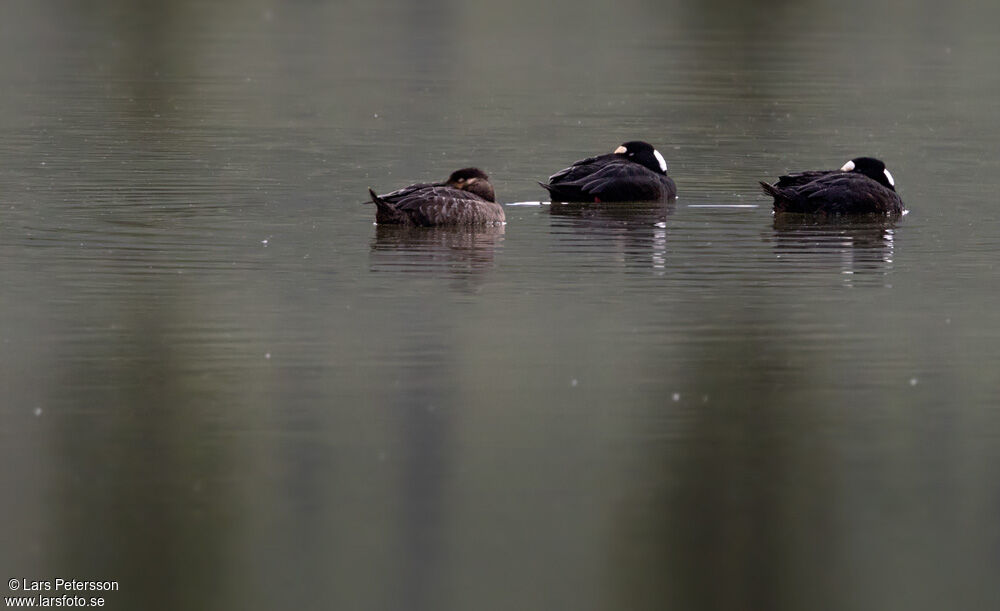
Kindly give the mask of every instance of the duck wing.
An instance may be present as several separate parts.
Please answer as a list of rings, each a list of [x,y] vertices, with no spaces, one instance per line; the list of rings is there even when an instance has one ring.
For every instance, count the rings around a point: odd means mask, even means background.
[[[556,173],[549,177],[549,184],[558,184],[576,181],[586,177],[599,170],[607,164],[621,158],[622,157],[614,154],[606,154],[604,155],[596,156],[577,161],[570,166]]]
[[[785,188],[803,185],[825,176],[841,173],[843,172],[837,171],[808,171],[784,175],[780,176],[774,186],[781,188]]]
[[[443,183],[419,183],[405,187],[377,197],[383,200],[392,203],[399,203],[403,200],[414,194],[422,191],[426,189],[431,189],[439,187],[444,187]]]
[[[622,201],[656,201],[675,195],[672,181],[665,176],[653,172],[639,164],[623,159],[605,165],[595,172],[577,182],[581,191],[588,196],[588,200],[607,202]]]

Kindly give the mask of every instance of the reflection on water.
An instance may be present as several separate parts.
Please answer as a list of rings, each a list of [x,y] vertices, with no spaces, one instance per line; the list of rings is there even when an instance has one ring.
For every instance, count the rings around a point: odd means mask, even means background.
[[[604,204],[584,203],[565,203],[555,202],[548,206],[549,213],[554,217],[570,220],[570,225],[581,228],[593,228],[602,227],[606,228],[647,226],[666,222],[668,216],[673,213],[676,207],[676,199],[665,202],[639,202]]]
[[[504,225],[476,227],[411,227],[400,225],[376,225],[374,238],[371,242],[371,270],[375,272],[382,271],[443,271],[456,276],[480,274],[494,267],[497,250],[502,246],[506,229]]]
[[[811,266],[815,269],[828,266],[840,270],[844,275],[865,274],[887,274],[893,269],[896,228],[902,217],[897,215],[893,217],[830,218],[795,214],[777,214],[774,218],[774,249],[777,257],[790,264]]]
[[[661,273],[666,267],[668,227],[668,218],[676,211],[675,199],[665,202],[641,202],[598,204],[592,203],[565,203],[553,202],[548,208],[550,219],[550,233],[556,241],[557,252],[581,259],[580,265],[587,265],[585,258],[589,252],[599,251],[603,260],[601,265],[619,261],[627,267],[651,268]],[[609,253],[615,253],[612,257],[604,257]]]

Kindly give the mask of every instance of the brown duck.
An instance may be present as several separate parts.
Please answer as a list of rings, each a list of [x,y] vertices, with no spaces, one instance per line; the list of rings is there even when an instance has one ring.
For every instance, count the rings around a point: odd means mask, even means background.
[[[413,185],[379,196],[370,188],[369,193],[376,206],[376,224],[399,224],[417,226],[441,226],[448,225],[463,226],[503,224],[506,216],[501,205],[496,203],[494,190],[487,175],[478,168],[465,168],[453,172],[446,182]]]

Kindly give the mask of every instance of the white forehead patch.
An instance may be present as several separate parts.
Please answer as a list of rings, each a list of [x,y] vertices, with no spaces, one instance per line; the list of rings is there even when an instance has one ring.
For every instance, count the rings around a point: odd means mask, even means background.
[[[884,173],[887,178],[890,185],[894,187],[894,180],[892,175],[891,174],[888,169],[884,169]]]
[[[662,172],[666,173],[668,168],[667,167],[667,163],[663,157],[658,151],[654,149],[654,155],[658,162],[662,171]]]
[[[627,148],[623,145],[618,147],[612,152],[615,154],[623,154],[627,152]]]
[[[855,169],[855,165],[853,161],[848,161],[841,169],[841,171],[847,172],[852,171]]]

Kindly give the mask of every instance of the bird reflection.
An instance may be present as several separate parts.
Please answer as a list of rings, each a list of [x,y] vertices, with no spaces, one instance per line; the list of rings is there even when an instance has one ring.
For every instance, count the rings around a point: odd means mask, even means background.
[[[497,249],[504,240],[505,226],[463,227],[435,227],[429,228],[392,225],[378,225],[371,246],[371,271],[387,271],[429,273],[444,271],[457,276],[476,276],[493,268]]]
[[[548,208],[552,216],[573,220],[574,226],[585,227],[647,226],[659,222],[665,222],[668,216],[674,212],[676,200],[671,199],[665,202],[638,202],[602,204],[598,203],[567,203],[553,202]]]
[[[773,223],[776,253],[783,259],[810,263],[820,270],[838,266],[844,274],[884,274],[890,272],[894,264],[895,229],[901,215],[848,218],[779,213],[775,215]]]
[[[549,207],[551,222],[551,232],[560,242],[565,241],[568,250],[578,253],[586,246],[596,246],[604,251],[611,250],[622,254],[615,259],[629,266],[648,267],[661,272],[666,270],[667,256],[668,217],[674,213],[676,200],[672,199],[665,202],[603,203],[563,203],[553,202]]]

